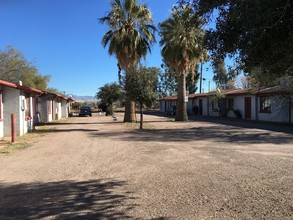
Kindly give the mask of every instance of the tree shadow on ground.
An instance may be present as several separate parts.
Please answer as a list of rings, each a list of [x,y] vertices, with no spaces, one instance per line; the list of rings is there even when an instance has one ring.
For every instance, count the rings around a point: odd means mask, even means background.
[[[291,134],[283,133],[278,132],[278,133],[266,130],[256,129],[244,129],[240,127],[233,126],[219,125],[215,124],[215,125],[205,127],[201,126],[187,128],[169,129],[158,129],[136,130],[115,131],[107,132],[100,131],[91,135],[95,137],[103,137],[103,136],[116,139],[123,141],[131,141],[154,142],[188,142],[210,140],[208,141],[218,142],[237,143],[241,144],[245,143],[252,144],[268,143],[277,144],[293,143],[293,139]]]
[[[127,219],[131,218],[127,213],[136,206],[134,205],[126,205],[126,201],[134,200],[135,198],[131,197],[130,192],[118,193],[114,190],[119,189],[126,184],[126,182],[108,179],[103,180],[94,180],[77,182],[75,181],[67,181],[43,183],[0,184],[0,219],[41,219],[45,218],[54,219]]]
[[[293,126],[292,124],[290,125],[286,123],[269,122],[263,121],[248,120],[233,118],[223,118],[211,116],[201,116],[189,115],[188,118],[189,118],[189,122],[195,121],[196,122],[207,122],[219,124],[239,127],[246,128],[255,128],[273,131],[282,132],[293,134]],[[145,111],[144,114],[149,115],[158,116],[172,119],[173,118],[161,112],[157,111]],[[172,122],[172,120],[169,121]]]
[[[72,128],[66,129],[62,129],[56,128],[58,129],[48,129],[50,130],[44,129],[35,129],[34,132],[37,133],[59,133],[66,132],[64,133],[71,132],[96,132],[99,130],[97,129],[90,129],[76,128],[70,129]]]
[[[246,120],[242,120],[230,118],[225,118],[197,116],[194,116],[190,117],[190,120],[200,122],[206,122],[218,124],[238,127],[245,128],[254,128],[266,130],[271,131],[282,132],[290,134],[293,134],[293,126],[288,124],[283,123],[269,122],[260,121]]]
[[[37,127],[49,126],[68,125],[98,125],[109,124],[113,123],[114,124],[121,123],[123,122],[115,121],[106,121],[102,122],[56,122],[40,123],[36,124]]]

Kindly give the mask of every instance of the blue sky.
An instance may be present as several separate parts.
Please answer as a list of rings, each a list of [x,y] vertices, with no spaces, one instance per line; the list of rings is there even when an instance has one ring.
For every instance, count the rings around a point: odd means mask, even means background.
[[[98,23],[97,19],[104,16],[109,9],[109,0],[0,0],[0,50],[4,50],[6,46],[11,45],[22,52],[26,58],[34,64],[39,70],[42,75],[51,75],[49,86],[56,88],[69,94],[94,96],[100,87],[107,83],[117,81],[117,62],[115,57],[110,57],[107,50],[101,46],[101,41],[102,37],[107,30],[106,27]],[[141,0],[141,2],[146,3],[152,12],[155,24],[163,21],[168,18],[170,10],[177,0]],[[152,48],[152,53],[148,55],[144,63],[145,65],[160,67],[162,60],[158,43]],[[204,77],[207,79],[203,86],[205,92],[207,91],[208,81],[211,80],[211,89],[213,87],[211,67],[207,73],[204,67]],[[159,40],[157,35],[157,43]]]

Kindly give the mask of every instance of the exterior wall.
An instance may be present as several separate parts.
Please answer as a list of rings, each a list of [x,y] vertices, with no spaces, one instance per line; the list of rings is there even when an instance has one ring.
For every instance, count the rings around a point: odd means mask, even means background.
[[[165,113],[165,101],[161,100],[159,101],[160,105],[160,111],[161,113]]]
[[[3,114],[3,104],[2,97],[2,93],[0,93],[0,137],[1,139],[4,135],[4,129]]]
[[[234,100],[234,110],[239,110],[241,112],[242,118],[244,118],[245,112],[245,100],[244,96],[233,96]],[[232,112],[230,112],[229,115],[229,117],[233,117],[232,118],[237,116]],[[232,115],[234,114],[234,116]]]
[[[234,110],[238,109],[236,104],[237,98],[238,97],[233,96],[231,97],[227,97],[226,101],[227,111],[227,117],[230,118],[236,118],[236,115],[234,114]],[[233,103],[234,103],[233,109],[228,109],[228,99],[233,99]]]
[[[291,124],[293,124],[293,97],[291,97],[291,104],[290,102],[291,107],[289,107],[289,103],[288,99],[285,99],[280,96],[276,96],[272,98],[271,105],[271,112],[265,113],[260,111],[260,96],[249,95],[232,95],[226,96],[226,107],[228,108],[228,103],[227,98],[233,98],[233,109],[228,109],[227,110],[227,117],[232,118],[236,118],[236,115],[234,114],[234,110],[239,110],[241,113],[243,119],[245,119],[245,98],[251,98],[251,116],[250,120],[270,121],[273,122],[289,123],[289,109],[291,112]],[[199,100],[202,99],[203,107],[203,116],[210,116],[219,117],[219,111],[212,110],[212,103],[213,97],[206,96],[202,97],[196,97],[188,100],[187,107],[192,114],[192,107],[195,105],[199,106]],[[172,100],[173,101],[160,101],[160,112],[165,113],[165,110],[171,106],[176,105],[176,101]]]
[[[256,98],[255,96],[247,95],[241,95],[237,96],[230,96],[226,98],[233,98],[234,102],[234,106],[233,110],[228,110],[228,111],[227,117],[233,118],[237,117],[236,116],[233,111],[234,110],[239,110],[241,113],[243,120],[245,117],[245,97],[250,97],[251,99],[251,120],[257,120],[256,103]]]
[[[245,115],[245,97],[250,97],[251,99],[251,120],[256,120],[256,113],[255,96],[246,96],[240,95],[238,96],[230,96],[226,97],[226,106],[227,108],[227,99],[229,98],[233,98],[234,102],[234,106],[233,110],[227,109],[226,109],[227,113],[227,117],[231,118],[235,118],[236,116],[233,111],[235,110],[239,110],[241,112],[242,116],[243,119]],[[212,102],[214,99],[214,97],[209,97],[208,106],[207,116],[210,116],[219,117],[219,111],[217,110],[212,109]],[[217,106],[217,103],[216,104]]]
[[[47,113],[47,122],[49,122],[53,121],[54,110],[53,112],[54,108],[54,102],[52,100],[48,100],[47,103],[48,104],[47,107],[48,108]]]
[[[231,109],[227,110],[227,117],[230,118],[236,118],[236,116],[233,111],[235,110],[229,110]]]
[[[187,111],[191,114],[193,114],[193,109],[192,111],[194,103],[194,99],[188,99],[187,105],[186,108],[187,106]]]
[[[63,117],[68,117],[69,110],[70,106],[70,103],[67,103],[67,101],[63,99],[59,102],[56,101],[58,100],[48,100],[48,96],[44,95],[39,98],[38,109],[40,117],[40,121],[44,123],[51,122],[55,120],[59,120]]]
[[[209,108],[208,103],[209,105],[208,100],[210,98],[206,97],[200,97],[192,99],[192,101],[189,101],[190,111],[193,115],[193,106],[198,106],[199,108],[199,103],[200,101],[198,100],[202,100],[202,116],[208,116],[208,110]]]
[[[53,102],[53,115],[52,113],[53,119],[51,120],[58,120],[59,110],[58,102],[55,100],[51,101]]]
[[[51,121],[55,120],[56,106],[56,105],[55,101],[51,100],[48,100],[48,99],[47,95],[45,95],[40,97],[40,102],[38,106],[40,107],[38,107],[40,114],[40,121],[43,123],[51,122]]]
[[[61,102],[56,102],[56,119],[59,120],[61,119],[62,115],[62,111]]]
[[[0,121],[0,138],[3,138],[4,136],[4,125],[3,121]]]
[[[7,87],[4,87],[3,98],[3,105],[5,105],[3,109],[4,127],[4,136],[10,136],[11,134],[11,114],[15,114],[16,120],[16,136],[20,136],[26,133],[27,131],[27,126],[25,122],[25,97],[21,93],[19,90]]]
[[[61,117],[63,118],[67,118],[68,117],[69,109],[69,103],[66,102],[68,101],[63,99],[61,102],[61,110],[62,108],[61,113],[62,111],[61,115],[62,113]]]
[[[278,96],[273,96],[275,97],[271,97],[271,111],[269,112],[261,112],[260,105],[260,97],[257,97],[258,101],[258,107],[257,105],[258,111],[258,120],[264,121],[268,121],[285,123],[289,123],[289,105],[288,100],[282,97]],[[292,107],[291,109],[291,123],[292,121]]]
[[[207,116],[219,117],[219,110],[216,110],[212,108],[212,102],[217,99],[213,97],[208,97],[210,98],[206,100],[207,112]],[[216,106],[218,105],[216,102]],[[205,104],[204,105],[205,107]]]
[[[202,98],[203,100],[203,116],[209,116],[209,112],[211,108],[211,106],[209,104],[210,101],[210,97],[206,97]]]
[[[176,100],[169,100],[165,101],[160,101],[160,112],[165,113],[168,108],[175,105],[176,107]]]

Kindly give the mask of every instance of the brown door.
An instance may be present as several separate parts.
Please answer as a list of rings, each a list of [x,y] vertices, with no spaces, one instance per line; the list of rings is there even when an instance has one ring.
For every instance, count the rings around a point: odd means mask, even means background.
[[[199,115],[203,115],[203,100],[201,99],[199,99]]]
[[[251,119],[251,97],[245,97],[245,119]]]

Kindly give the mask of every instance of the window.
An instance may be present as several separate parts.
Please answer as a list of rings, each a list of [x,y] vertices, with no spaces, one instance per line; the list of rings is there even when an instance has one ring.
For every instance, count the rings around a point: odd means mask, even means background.
[[[218,100],[217,99],[213,99],[212,102],[212,111],[218,111],[219,110],[218,105]]]
[[[228,98],[227,100],[227,104],[228,110],[234,110],[234,99],[232,98]]]
[[[260,97],[260,112],[269,113],[271,112],[271,99],[272,98],[268,97],[262,96],[264,97]]]

